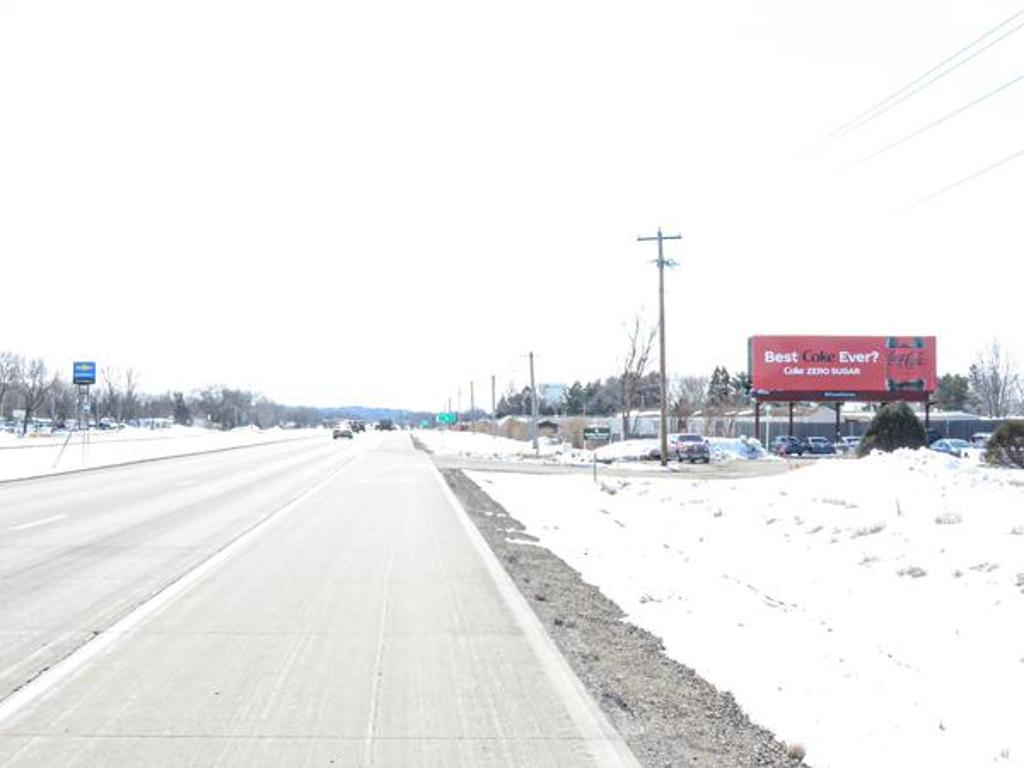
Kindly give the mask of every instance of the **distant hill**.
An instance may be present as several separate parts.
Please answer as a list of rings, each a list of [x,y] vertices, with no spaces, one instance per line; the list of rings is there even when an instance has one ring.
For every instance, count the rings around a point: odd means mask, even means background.
[[[372,422],[380,421],[382,419],[390,419],[397,424],[417,424],[424,419],[433,422],[435,414],[430,412],[413,411],[402,409],[379,408],[360,406],[339,406],[341,407],[319,409],[324,420],[343,418]]]

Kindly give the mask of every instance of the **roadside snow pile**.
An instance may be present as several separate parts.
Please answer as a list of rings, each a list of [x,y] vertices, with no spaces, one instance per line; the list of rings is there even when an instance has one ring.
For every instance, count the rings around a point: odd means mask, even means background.
[[[534,455],[531,442],[478,433],[443,430],[416,430],[415,437],[434,453],[444,455],[456,455],[489,458],[507,458]]]
[[[716,461],[737,459],[748,460],[761,459],[769,456],[759,441],[755,439],[744,436],[739,438],[721,438],[711,437],[707,438],[710,445],[712,460]]]
[[[593,453],[597,460],[605,462],[614,461],[627,461],[648,459],[654,452],[660,451],[660,442],[656,439],[631,439],[611,443],[595,449]]]
[[[779,475],[741,480],[638,479],[618,482],[614,494],[580,476],[469,473],[538,539],[624,608],[631,621],[664,638],[667,652],[721,688],[731,690],[748,714],[786,740],[804,743],[810,763],[821,768],[897,765],[959,768],[991,764],[1024,766],[1024,728],[1020,727],[1020,695],[1024,684],[1024,471],[990,469],[924,450],[875,455],[859,461],[825,462]]]

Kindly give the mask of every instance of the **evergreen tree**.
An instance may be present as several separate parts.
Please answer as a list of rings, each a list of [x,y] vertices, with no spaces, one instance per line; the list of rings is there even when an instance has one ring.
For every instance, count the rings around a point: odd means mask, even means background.
[[[992,435],[988,442],[985,458],[988,463],[1006,466],[1024,467],[1024,420],[1010,420],[999,426]]]
[[[967,376],[946,373],[939,378],[937,390],[935,394],[934,401],[939,408],[949,411],[957,411],[964,410],[967,406],[970,394],[970,382]]]
[[[708,405],[715,406],[722,406],[729,402],[733,391],[730,377],[727,369],[723,366],[716,366],[709,382],[706,401]]]
[[[563,406],[567,415],[578,415],[583,413],[585,402],[586,404],[586,391],[582,384],[577,380],[566,390],[563,396]]]
[[[176,424],[185,425],[191,425],[192,421],[191,410],[186,402],[182,392],[174,392],[173,397],[173,417]]]
[[[905,402],[885,404],[876,414],[862,440],[858,452],[858,456],[866,456],[873,450],[891,451],[901,448],[919,448],[927,444],[927,434],[921,421]]]

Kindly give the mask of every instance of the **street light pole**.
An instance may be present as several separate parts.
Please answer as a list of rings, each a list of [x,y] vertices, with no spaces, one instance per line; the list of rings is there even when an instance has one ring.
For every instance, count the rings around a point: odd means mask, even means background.
[[[682,235],[664,235],[659,227],[656,236],[644,236],[638,237],[638,241],[649,241],[656,240],[658,244],[658,257],[656,261],[659,277],[659,332],[660,366],[660,460],[661,466],[666,466],[668,461],[667,420],[666,346],[665,335],[664,282],[664,268],[677,266],[676,262],[670,260],[666,261],[663,254],[663,240],[680,240]]]

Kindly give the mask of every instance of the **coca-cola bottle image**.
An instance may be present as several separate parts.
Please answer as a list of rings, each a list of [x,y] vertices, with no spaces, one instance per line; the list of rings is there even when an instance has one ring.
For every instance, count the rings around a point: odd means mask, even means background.
[[[922,391],[926,388],[925,371],[925,358],[924,354],[925,340],[921,337],[886,337],[886,387],[888,391]]]

